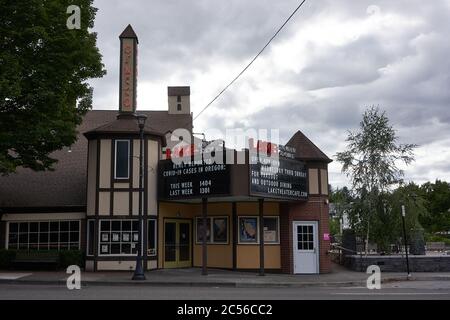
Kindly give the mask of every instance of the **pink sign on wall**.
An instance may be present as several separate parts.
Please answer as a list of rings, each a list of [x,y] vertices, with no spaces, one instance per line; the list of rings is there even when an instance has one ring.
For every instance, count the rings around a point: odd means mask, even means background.
[[[324,233],[323,236],[323,240],[325,241],[329,241],[330,239],[330,234],[328,233]]]

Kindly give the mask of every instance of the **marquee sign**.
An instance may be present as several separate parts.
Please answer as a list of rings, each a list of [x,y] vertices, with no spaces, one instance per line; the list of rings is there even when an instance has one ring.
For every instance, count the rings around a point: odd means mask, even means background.
[[[200,198],[214,196],[230,195],[230,169],[229,165],[223,164],[208,164],[202,161],[185,164],[176,164],[171,159],[159,161],[159,199],[173,200],[195,198]]]
[[[120,66],[120,93],[119,109],[123,112],[134,112],[136,109],[136,94],[137,72],[137,47],[138,39],[130,25],[128,26],[120,36],[121,45]]]
[[[288,200],[306,200],[308,196],[308,183],[307,170],[304,163],[294,159],[295,149],[290,147],[258,142],[257,147],[249,149],[249,171],[250,195],[254,196],[272,198],[278,198]]]

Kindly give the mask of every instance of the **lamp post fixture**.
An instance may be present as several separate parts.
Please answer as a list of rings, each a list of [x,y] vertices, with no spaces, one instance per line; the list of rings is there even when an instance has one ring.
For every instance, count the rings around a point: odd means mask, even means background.
[[[405,222],[405,218],[406,214],[405,205],[401,205],[402,217],[403,232],[404,240],[405,251],[406,257],[407,275],[407,279],[409,279],[411,275],[410,272],[409,265],[408,250],[408,246],[406,233]]]
[[[133,275],[132,280],[146,280],[145,275],[143,269],[143,255],[142,251],[143,245],[143,237],[142,233],[143,227],[143,181],[144,175],[143,158],[144,144],[143,146],[144,136],[144,129],[147,116],[140,114],[136,116],[139,128],[140,144],[139,167],[139,214],[138,219],[139,223],[138,238],[138,244],[136,260],[136,267]]]

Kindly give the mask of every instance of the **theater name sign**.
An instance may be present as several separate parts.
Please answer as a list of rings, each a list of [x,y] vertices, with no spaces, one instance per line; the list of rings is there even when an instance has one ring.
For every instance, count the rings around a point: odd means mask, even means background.
[[[159,164],[159,198],[163,200],[173,200],[232,197],[247,198],[252,197],[296,201],[308,200],[308,181],[307,168],[303,162],[295,159],[295,148],[259,141],[254,145],[253,140],[249,139],[249,149],[244,151],[246,160],[244,164],[225,164],[225,155],[223,163],[211,163],[210,159],[203,159],[200,155],[184,156],[185,162],[179,164],[171,159],[161,160]]]

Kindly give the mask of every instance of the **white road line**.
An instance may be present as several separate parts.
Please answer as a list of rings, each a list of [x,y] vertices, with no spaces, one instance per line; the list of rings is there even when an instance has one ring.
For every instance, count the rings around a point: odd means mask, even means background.
[[[31,275],[31,273],[0,273],[0,279],[5,280],[14,280],[27,276]]]
[[[426,293],[417,292],[411,293],[413,292],[403,292],[405,293],[398,292],[394,293],[378,292],[367,293],[363,292],[357,292],[359,293],[353,292],[340,292],[338,293],[330,293],[333,295],[449,295],[450,293],[434,293],[424,292]]]

